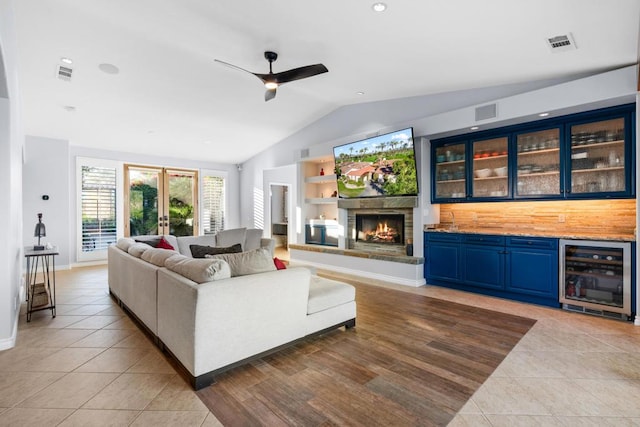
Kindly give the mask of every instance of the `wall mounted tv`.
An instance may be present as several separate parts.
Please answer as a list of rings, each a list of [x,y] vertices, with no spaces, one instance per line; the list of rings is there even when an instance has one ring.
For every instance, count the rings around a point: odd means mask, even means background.
[[[393,132],[334,147],[334,154],[336,169],[338,192],[339,198],[361,198],[418,195],[418,185],[412,127]]]

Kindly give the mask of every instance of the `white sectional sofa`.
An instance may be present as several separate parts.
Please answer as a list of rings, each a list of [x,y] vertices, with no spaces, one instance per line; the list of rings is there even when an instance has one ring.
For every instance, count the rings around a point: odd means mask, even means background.
[[[159,249],[127,239],[121,239],[117,244],[109,247],[109,284],[111,293],[152,335],[159,346],[170,353],[181,365],[196,390],[211,384],[217,374],[282,348],[308,336],[343,326],[350,328],[355,326],[356,311],[355,290],[351,285],[315,276],[309,269],[302,267],[276,270],[273,264],[268,242],[262,242],[263,247],[236,254],[216,256],[212,259],[193,259],[178,251]],[[205,244],[205,239],[189,238],[195,244]],[[264,272],[250,274],[252,264],[258,265],[256,269]],[[270,261],[273,268],[266,266],[265,260]],[[231,273],[244,275],[228,277]]]

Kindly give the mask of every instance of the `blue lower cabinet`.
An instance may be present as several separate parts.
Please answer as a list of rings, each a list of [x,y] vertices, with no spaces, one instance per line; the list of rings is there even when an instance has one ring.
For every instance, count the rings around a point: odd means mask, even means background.
[[[462,279],[465,284],[482,288],[503,290],[505,286],[505,267],[505,251],[504,247],[490,246],[483,246],[475,244],[464,244],[461,250],[462,254],[463,272]]]
[[[549,238],[507,237],[503,236],[455,233],[425,232],[425,277],[428,284],[438,285],[473,292],[554,307],[559,307],[558,288],[558,239]]]

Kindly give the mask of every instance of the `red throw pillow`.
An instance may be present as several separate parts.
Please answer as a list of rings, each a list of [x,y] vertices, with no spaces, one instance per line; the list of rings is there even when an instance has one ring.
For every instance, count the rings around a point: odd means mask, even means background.
[[[159,248],[171,250],[175,250],[175,248],[170,244],[168,242],[163,236],[160,241],[157,245],[156,247]]]
[[[277,269],[277,270],[281,270],[286,269],[286,267],[285,263],[276,257],[274,259],[273,258],[274,264]]]

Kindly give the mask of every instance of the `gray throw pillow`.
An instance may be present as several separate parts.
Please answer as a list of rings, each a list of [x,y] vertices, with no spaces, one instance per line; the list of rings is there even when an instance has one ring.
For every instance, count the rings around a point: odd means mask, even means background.
[[[253,251],[230,254],[211,255],[207,255],[206,258],[214,258],[221,259],[227,262],[231,270],[231,277],[247,275],[277,270],[270,254],[266,249],[260,248]]]
[[[193,258],[205,258],[205,255],[214,255],[230,253],[238,253],[242,252],[242,247],[240,243],[227,247],[216,247],[197,245],[194,244],[190,245],[190,250]]]
[[[216,235],[216,246],[223,247],[227,247],[239,243],[242,245],[244,245],[246,234],[246,228],[238,228],[234,229],[226,230],[219,231]]]
[[[230,277],[230,269],[225,261],[217,259],[195,259],[177,254],[170,257],[165,260],[165,267],[170,270],[183,276],[199,284],[207,282],[226,279]]]
[[[154,248],[158,248],[157,247],[160,242],[162,238],[163,237],[156,237],[136,238],[134,237],[135,242],[144,243]]]

